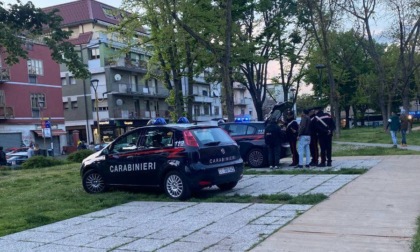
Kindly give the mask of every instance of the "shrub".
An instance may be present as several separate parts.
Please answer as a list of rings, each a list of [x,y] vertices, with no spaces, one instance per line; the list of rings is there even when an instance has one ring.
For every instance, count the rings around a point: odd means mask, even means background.
[[[54,166],[63,164],[65,163],[61,160],[55,159],[51,157],[39,156],[34,156],[30,158],[21,165],[23,169],[41,168]]]
[[[82,150],[80,150],[72,153],[68,155],[67,160],[71,162],[81,163],[85,158],[94,153],[94,151],[86,149]]]

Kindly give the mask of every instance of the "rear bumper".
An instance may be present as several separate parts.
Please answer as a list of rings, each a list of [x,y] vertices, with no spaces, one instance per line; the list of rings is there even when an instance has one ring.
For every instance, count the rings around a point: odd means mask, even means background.
[[[186,175],[188,178],[189,183],[192,190],[196,190],[215,185],[228,183],[233,182],[238,182],[242,178],[243,174],[243,162],[229,165],[215,167],[204,169],[198,169],[190,170],[190,172],[187,172]],[[230,173],[222,174],[219,173],[219,168],[225,168],[227,167],[234,167],[235,171]]]

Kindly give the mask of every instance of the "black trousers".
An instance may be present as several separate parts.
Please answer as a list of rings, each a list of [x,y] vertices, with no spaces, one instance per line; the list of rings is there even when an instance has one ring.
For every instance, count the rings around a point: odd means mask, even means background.
[[[311,163],[318,164],[319,158],[318,138],[319,137],[315,134],[312,134],[311,136],[310,147],[311,159]]]
[[[293,140],[295,139],[289,141],[291,153],[292,155],[292,164],[294,165],[298,165],[299,163],[299,155],[297,149],[297,140]]]
[[[331,163],[332,147],[332,134],[330,135],[318,135],[319,145],[320,143],[320,149],[321,163],[325,164],[326,162]]]

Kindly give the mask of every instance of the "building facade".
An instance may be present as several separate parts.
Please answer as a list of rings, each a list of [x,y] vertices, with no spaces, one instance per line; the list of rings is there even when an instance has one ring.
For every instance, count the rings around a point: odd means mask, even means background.
[[[5,54],[0,56],[0,146],[6,147],[29,146],[31,143],[39,145],[40,149],[45,150],[50,150],[50,154],[60,154],[62,147],[67,145],[67,141],[64,122],[64,114],[61,100],[62,90],[60,76],[60,68],[58,64],[52,60],[49,48],[45,45],[36,41],[27,40],[25,46],[28,53],[28,59],[21,59],[20,62],[12,66],[6,65],[4,61]]]
[[[49,7],[43,10],[59,9],[58,14],[63,17],[62,27],[73,32],[70,41],[88,66],[92,78],[85,80],[76,79],[65,66],[61,66],[61,81],[63,89],[62,101],[64,109],[66,131],[70,137],[76,129],[81,140],[98,143],[109,141],[135,127],[146,125],[150,119],[158,117],[169,119],[171,108],[164,100],[169,96],[169,91],[159,80],[147,77],[148,61],[151,57],[150,52],[140,47],[130,48],[129,52],[121,54],[121,50],[126,46],[118,34],[106,32],[108,28],[119,23],[120,18],[116,13],[116,8],[93,0],[81,0]],[[220,99],[212,93],[213,84],[205,83],[204,75],[196,77],[193,91],[195,95],[194,99],[193,120],[203,121],[221,115]],[[138,29],[135,39],[141,44],[148,35],[144,30]],[[182,84],[186,88],[188,83],[185,77]],[[189,90],[185,89],[184,94]]]

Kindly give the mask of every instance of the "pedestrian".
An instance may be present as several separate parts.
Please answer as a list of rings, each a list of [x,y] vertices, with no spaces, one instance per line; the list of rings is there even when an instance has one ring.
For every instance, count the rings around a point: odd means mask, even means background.
[[[401,135],[402,139],[401,144],[402,147],[407,147],[406,136],[407,133],[409,129],[410,125],[410,121],[408,117],[405,113],[402,113],[400,117],[401,126],[400,127],[401,131]]]
[[[318,166],[319,160],[319,144],[318,137],[316,129],[316,125],[315,110],[317,110],[321,108],[319,107],[315,107],[311,109],[310,108],[310,112],[309,116],[311,120],[311,126],[310,124],[311,130],[311,136],[310,147],[311,159],[310,166]]]
[[[3,146],[0,146],[0,165],[7,165],[7,161],[5,152],[3,150]]]
[[[393,148],[397,148],[398,143],[397,134],[401,127],[401,124],[400,119],[394,111],[393,113],[392,111],[391,116],[388,120],[388,123],[385,130],[388,130],[388,128],[390,132],[393,145]]]
[[[299,126],[298,122],[295,120],[294,111],[289,111],[286,116],[286,137],[289,143],[292,156],[292,162],[289,166],[297,166],[299,163],[299,155],[297,149],[297,140],[298,136]]]
[[[332,166],[332,140],[333,134],[335,130],[335,123],[330,114],[323,112],[322,108],[315,110],[316,128],[318,139],[320,147],[320,154],[321,160],[317,167]]]
[[[298,148],[299,162],[298,166],[295,167],[298,168],[303,168],[303,158],[305,155],[306,159],[305,167],[308,168],[310,167],[310,148],[309,148],[311,137],[311,125],[310,116],[309,118],[310,110],[308,109],[304,109],[301,115],[301,121],[299,126],[298,137]]]
[[[276,118],[271,118],[266,127],[264,133],[264,139],[268,149],[268,156],[269,168],[272,169],[278,169],[279,167],[281,149],[281,145],[283,140],[281,128],[278,126]]]
[[[34,150],[34,145],[32,144],[31,143],[27,151],[28,158],[30,158],[35,155]]]

